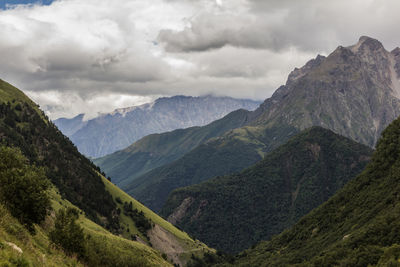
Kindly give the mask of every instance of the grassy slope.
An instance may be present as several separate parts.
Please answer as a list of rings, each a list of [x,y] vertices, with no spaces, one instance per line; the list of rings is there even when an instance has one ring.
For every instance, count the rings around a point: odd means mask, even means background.
[[[133,207],[144,213],[146,217],[150,219],[154,223],[158,225],[173,235],[174,237],[173,239],[183,248],[184,252],[179,254],[178,256],[183,262],[187,262],[190,257],[192,253],[201,256],[205,252],[213,252],[214,250],[209,248],[205,245],[197,240],[193,240],[188,234],[178,229],[170,223],[165,220],[145,206],[136,200],[116,186],[104,178],[103,179],[107,189],[110,193],[115,198],[119,197],[123,202],[133,202]],[[123,234],[128,238],[132,233],[137,234],[145,241],[145,238],[136,228],[133,222],[130,218],[126,216],[121,213],[121,223],[125,225],[125,229],[129,228],[130,229],[129,233],[125,231]],[[122,210],[122,204],[118,204]]]
[[[251,167],[236,175],[218,177],[197,185],[178,189],[171,193],[161,214],[167,217],[172,214],[176,214],[177,225],[192,235],[195,236],[214,248],[229,252],[238,252],[258,242],[263,239],[267,239],[293,224],[302,216],[325,201],[347,182],[362,171],[369,159],[372,149],[320,127],[314,127],[298,134],[285,144],[266,155],[264,159]]]
[[[399,181],[400,173],[400,118],[387,127],[379,141],[374,155],[362,174],[351,181],[328,201],[308,214],[290,229],[275,237],[270,241],[261,243],[254,248],[245,251],[237,257],[234,266],[365,266],[399,266],[400,260],[400,211],[400,185]]]
[[[10,214],[1,204],[0,207],[0,266],[25,266],[22,264],[29,264],[33,266],[84,266],[75,259],[68,257],[62,252],[52,248],[49,246],[49,242],[45,231],[40,227],[36,227],[37,234],[33,236],[14,218]],[[21,254],[5,243],[10,242],[22,249],[23,253]]]
[[[140,175],[145,173],[155,168],[171,162],[177,159],[197,146],[211,138],[218,136],[229,130],[242,126],[247,120],[248,111],[242,110],[238,110],[229,114],[223,118],[203,127],[193,127],[185,129],[181,129],[161,134],[154,134],[144,137],[127,148],[104,157],[94,160],[94,163],[109,175],[115,183],[120,186],[127,185]]]
[[[52,228],[54,218],[54,214],[47,217],[46,221],[39,226],[35,226],[36,232],[35,236],[30,233],[14,218],[9,213],[1,204],[0,207],[0,266],[84,266],[76,258],[67,256],[60,250],[54,248],[50,243],[48,237],[48,233]],[[126,262],[130,262],[136,266],[173,266],[161,257],[161,253],[147,246],[135,241],[131,241],[114,235],[85,217],[81,215],[79,221],[84,230],[85,234],[90,234],[92,239],[101,244],[104,253],[112,253],[122,258]],[[63,200],[54,187],[51,192],[52,206],[55,211],[61,208],[74,207],[69,201]],[[11,242],[23,250],[21,254],[5,242]]]
[[[49,178],[57,177],[62,180],[54,180],[62,185],[67,192],[57,189],[66,200],[71,193],[77,203],[83,206],[87,216],[93,215],[93,210],[97,211],[97,219],[101,222],[110,218],[115,218],[114,211],[121,207],[115,200],[117,196],[124,200],[134,202],[136,207],[143,211],[152,221],[168,230],[174,238],[186,247],[181,253],[182,258],[187,258],[185,252],[200,247],[208,250],[203,244],[191,240],[188,236],[157,216],[115,187],[97,172],[87,159],[78,153],[73,144],[50,124],[34,102],[25,96],[21,91],[7,83],[0,81],[0,103],[12,102],[2,116],[5,116],[3,120],[0,119],[0,136],[6,145],[20,147],[23,153],[36,164],[45,166],[49,170],[47,174]],[[140,244],[113,236],[97,224],[85,219],[85,229],[99,231],[108,235],[109,240],[120,240],[115,243]],[[135,227],[134,221],[121,213],[118,225],[128,224],[131,229],[139,235],[143,236]],[[107,201],[106,204],[115,205],[112,209],[113,214],[104,213],[106,208],[102,201]],[[114,231],[124,231],[122,235],[129,238],[130,234],[126,233],[127,228],[114,229]],[[65,200],[53,201],[56,209],[57,203],[65,205]],[[16,123],[7,125],[6,120],[16,119]],[[198,255],[202,254],[202,250],[197,250]],[[23,104],[17,110],[18,103]],[[36,112],[40,115],[41,119],[37,118]],[[47,126],[42,126],[44,121]],[[8,117],[9,113],[13,116]]]
[[[118,229],[118,222],[114,221],[112,217],[112,212],[116,208],[112,198],[104,189],[104,185],[95,170],[96,166],[78,152],[76,148],[46,117],[36,104],[23,94],[20,90],[5,82],[0,81],[0,139],[3,145],[18,147],[28,159],[31,163],[45,167],[46,175],[59,190],[62,195],[76,205],[85,211],[90,218],[111,228]],[[100,217],[105,218],[105,220],[100,219]]]
[[[33,108],[34,106],[36,110],[40,115],[41,113],[36,104],[31,100],[21,91],[15,88],[15,87],[8,83],[0,79],[0,102],[10,102],[17,99],[18,101],[29,103]]]
[[[90,220],[86,217],[81,215],[79,219],[79,223],[83,228],[85,233],[91,235],[91,238],[98,240],[103,244],[105,251],[110,250],[117,253],[120,257],[124,257],[128,261],[134,262],[136,261],[138,265],[149,266],[168,266],[172,265],[164,260],[161,256],[161,252],[155,250],[146,245],[136,241],[132,241],[122,237],[116,236],[97,224]],[[52,206],[55,211],[61,208],[76,207],[66,200],[61,198],[60,194],[55,189],[51,192],[52,200]]]

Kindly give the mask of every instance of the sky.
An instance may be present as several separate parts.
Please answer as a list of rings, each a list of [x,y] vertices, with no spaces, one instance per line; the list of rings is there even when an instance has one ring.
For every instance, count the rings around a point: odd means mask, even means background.
[[[327,55],[340,45],[345,46],[355,44],[360,36],[366,35],[380,40],[389,51],[400,44],[400,37],[398,33],[400,1],[396,0],[187,0],[78,0],[6,1],[0,0],[0,78],[18,87],[39,104],[52,119],[85,113],[89,119],[100,112],[109,112],[116,108],[142,104],[161,96],[170,96],[179,94],[196,96],[209,94],[262,100],[270,96],[278,87],[286,82],[287,75],[296,67],[300,67],[319,54]]]

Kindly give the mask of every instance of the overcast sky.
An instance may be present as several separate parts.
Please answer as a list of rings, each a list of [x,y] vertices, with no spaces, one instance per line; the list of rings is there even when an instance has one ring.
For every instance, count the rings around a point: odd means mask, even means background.
[[[278,86],[285,83],[287,75],[295,67],[300,67],[318,54],[327,55],[339,45],[347,46],[355,43],[362,34],[379,39],[389,51],[400,44],[400,36],[398,28],[400,24],[400,1],[396,0],[232,0],[75,0],[42,1],[34,4],[26,4],[33,1],[0,1],[0,78],[12,83],[32,97],[53,119],[62,116],[70,117],[82,112],[92,116],[99,112],[107,112],[115,108],[141,104],[159,96],[212,94],[261,100],[269,97]]]

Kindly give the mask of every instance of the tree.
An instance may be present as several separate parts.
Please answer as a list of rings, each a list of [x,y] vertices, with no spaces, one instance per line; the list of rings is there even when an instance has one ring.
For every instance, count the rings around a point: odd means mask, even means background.
[[[44,220],[50,207],[50,200],[48,194],[48,190],[50,183],[46,177],[43,169],[35,166],[29,165],[28,161],[24,156],[19,149],[11,148],[2,146],[0,149],[0,202],[5,205],[13,216],[15,217],[32,232],[34,232],[33,223],[39,223]]]

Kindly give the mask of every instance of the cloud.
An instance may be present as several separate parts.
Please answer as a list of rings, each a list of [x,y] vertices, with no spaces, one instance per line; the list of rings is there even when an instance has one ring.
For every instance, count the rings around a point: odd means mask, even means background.
[[[26,92],[46,110],[51,117],[72,116],[84,112],[92,116],[98,112],[106,112],[122,106],[138,104],[156,97],[177,94],[194,95],[213,94],[256,99],[261,100],[271,95],[278,86],[284,83],[289,72],[295,67],[299,67],[319,53],[326,54],[339,45],[349,45],[355,43],[360,35],[368,35],[381,40],[389,50],[400,44],[397,29],[400,19],[396,12],[400,9],[400,1],[348,0],[329,1],[313,0],[152,0],[119,0],[58,0],[49,5],[19,5],[9,9],[0,11],[0,78],[12,83]]]
[[[52,118],[67,117],[71,117],[71,110],[75,114],[84,113],[85,115],[84,119],[90,119],[99,115],[102,110],[107,111],[113,110],[117,107],[125,107],[152,102],[158,96],[135,96],[123,94],[114,94],[110,93],[106,95],[100,94],[92,96],[90,99],[83,99],[77,94],[60,91],[27,91],[26,94],[34,100],[40,100],[41,104],[41,108],[46,110],[48,115]],[[97,108],[101,105],[102,109]]]
[[[258,49],[265,49],[278,52],[294,47],[302,51],[323,51],[328,52],[333,49],[339,44],[349,44],[353,42],[361,35],[370,35],[383,40],[391,47],[399,42],[394,30],[400,22],[400,17],[396,14],[400,7],[400,2],[394,0],[384,1],[341,0],[335,1],[307,0],[291,1],[287,0],[279,1],[272,0],[226,1],[222,0],[212,9],[204,9],[189,20],[186,27],[181,30],[161,30],[158,38],[168,52],[197,52],[218,49],[225,46],[229,46]]]

